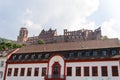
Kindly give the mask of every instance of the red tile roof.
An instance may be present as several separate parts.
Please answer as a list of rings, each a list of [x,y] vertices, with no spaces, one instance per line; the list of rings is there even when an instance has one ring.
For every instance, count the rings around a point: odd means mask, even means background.
[[[36,45],[31,45],[22,47],[18,52],[15,53],[25,53],[40,52],[47,52],[58,51],[73,50],[77,50],[90,49],[94,49],[107,48],[120,47],[119,40],[117,39],[109,39],[105,40],[91,40],[87,41],[73,42],[59,43],[48,44]]]

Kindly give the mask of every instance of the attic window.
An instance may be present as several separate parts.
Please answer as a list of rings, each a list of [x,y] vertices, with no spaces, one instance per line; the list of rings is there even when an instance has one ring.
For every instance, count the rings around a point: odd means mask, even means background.
[[[13,55],[12,59],[15,60],[16,56],[17,55]]]
[[[20,60],[22,57],[22,55],[20,55],[19,58]]]
[[[35,54],[34,53],[31,57],[31,59],[34,59],[35,58]]]
[[[42,54],[39,54],[38,57],[38,59],[41,59]]]
[[[111,52],[112,56],[116,55],[117,53],[117,51],[113,49]]]
[[[48,58],[49,56],[49,54],[45,54],[45,58]]]
[[[107,51],[105,50],[102,51],[102,56],[107,56]]]
[[[78,53],[78,57],[81,58],[82,54],[83,53],[79,51]]]
[[[93,51],[93,55],[94,57],[97,56],[97,51]]]
[[[29,55],[27,55],[29,54],[25,55],[25,59],[28,59]]]
[[[86,57],[90,56],[90,52],[88,50],[85,55],[86,55]]]

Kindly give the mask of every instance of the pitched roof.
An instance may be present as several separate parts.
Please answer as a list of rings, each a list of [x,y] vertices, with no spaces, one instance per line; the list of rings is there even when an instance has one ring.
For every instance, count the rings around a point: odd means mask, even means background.
[[[86,41],[74,42],[60,43],[47,44],[39,45],[31,45],[22,47],[19,51],[15,52],[18,53],[25,53],[40,52],[48,52],[59,51],[72,50],[76,50],[91,49],[96,49],[105,48],[109,48],[120,47],[120,45],[118,39],[108,39],[106,40],[92,40]]]

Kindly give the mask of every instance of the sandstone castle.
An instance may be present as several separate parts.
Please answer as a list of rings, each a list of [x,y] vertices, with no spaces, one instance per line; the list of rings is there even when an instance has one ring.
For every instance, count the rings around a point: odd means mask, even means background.
[[[19,32],[19,34],[17,38],[17,42],[21,43],[30,44],[38,44],[39,39],[40,40],[44,40],[46,44],[47,43],[52,43],[67,42],[73,42],[78,41],[93,40],[97,40],[101,39],[101,29],[100,27],[94,30],[95,31],[91,30],[83,29],[75,31],[69,31],[66,29],[64,29],[64,31],[63,35],[57,35],[57,30],[52,30],[51,28],[48,30],[47,31],[43,29],[38,36],[30,37],[28,37],[28,32],[27,28],[23,27],[22,27]]]

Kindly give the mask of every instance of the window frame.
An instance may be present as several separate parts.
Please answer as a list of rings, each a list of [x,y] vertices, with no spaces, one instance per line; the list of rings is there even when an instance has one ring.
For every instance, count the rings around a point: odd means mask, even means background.
[[[28,68],[27,69],[27,76],[31,76],[32,72],[32,68],[30,67]]]
[[[42,68],[42,72],[41,76],[46,76],[46,72],[47,70],[46,69],[48,68],[44,67]],[[44,71],[45,71],[45,72],[44,73]]]
[[[34,76],[38,76],[39,74],[39,67],[35,67],[34,70]]]
[[[92,76],[98,76],[98,67],[96,66],[92,66]]]
[[[118,66],[111,66],[112,70],[112,76],[116,77],[119,76]],[[116,67],[116,71],[115,69]]]
[[[25,68],[21,68],[20,72],[20,76],[24,76],[25,74]]]
[[[12,76],[12,68],[8,68],[7,75],[8,76]]]
[[[106,66],[101,66],[101,76],[106,77],[108,76],[108,67]]]
[[[76,76],[81,76],[81,67],[76,67]],[[78,72],[79,70],[79,74]]]
[[[67,67],[67,76],[72,76],[72,67]]]
[[[85,66],[84,69],[84,76],[90,76],[90,70],[88,66]],[[87,69],[89,70],[86,70]]]
[[[19,69],[18,68],[14,68],[14,76],[18,76],[18,71]]]

